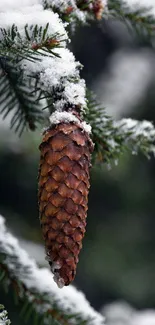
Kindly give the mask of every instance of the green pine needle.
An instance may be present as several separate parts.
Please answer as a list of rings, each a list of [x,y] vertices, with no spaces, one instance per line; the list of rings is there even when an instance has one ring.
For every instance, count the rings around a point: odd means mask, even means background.
[[[20,70],[14,66],[11,62],[0,60],[1,65],[0,74],[1,74],[0,83],[0,108],[1,106],[0,112],[3,116],[4,120],[9,114],[13,114],[10,123],[10,127],[14,129],[17,133],[21,135],[24,129],[28,128],[31,130],[35,130],[38,123],[42,122],[44,118],[43,111],[42,113],[41,108],[36,98],[36,94],[31,92],[31,80],[24,80]]]

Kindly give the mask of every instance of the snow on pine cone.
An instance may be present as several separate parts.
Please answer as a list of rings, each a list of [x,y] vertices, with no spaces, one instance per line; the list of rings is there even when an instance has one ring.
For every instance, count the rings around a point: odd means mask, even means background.
[[[59,287],[70,284],[73,280],[75,276],[79,253],[82,247],[82,242],[85,232],[87,211],[88,195],[90,185],[89,180],[90,157],[93,149],[93,145],[88,133],[84,129],[79,119],[75,118],[76,122],[61,122],[55,125],[51,125],[44,133],[42,142],[40,146],[41,155],[39,173],[39,201],[40,219],[43,235],[45,242],[46,253],[51,269],[54,274],[54,279]]]

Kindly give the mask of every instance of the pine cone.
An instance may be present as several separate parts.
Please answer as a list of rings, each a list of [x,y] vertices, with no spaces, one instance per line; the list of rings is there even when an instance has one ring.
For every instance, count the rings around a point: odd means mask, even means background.
[[[82,240],[85,233],[87,209],[88,195],[90,185],[89,180],[90,156],[93,149],[92,143],[86,131],[78,124],[71,122],[69,123],[61,123],[47,129],[44,134],[42,142],[40,146],[41,156],[39,172],[39,201],[40,219],[43,235],[45,242],[46,253],[51,269],[54,274],[54,279],[60,288],[71,283],[75,276],[79,253],[82,247]]]

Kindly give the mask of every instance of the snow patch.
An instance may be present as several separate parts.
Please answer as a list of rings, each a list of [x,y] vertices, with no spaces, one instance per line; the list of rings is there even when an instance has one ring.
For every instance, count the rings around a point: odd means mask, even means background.
[[[79,76],[79,72],[78,70],[80,63],[75,61],[75,58],[73,54],[66,48],[58,48],[53,50],[53,52],[59,55],[61,57],[51,56],[45,57],[41,55],[38,58],[41,60],[36,63],[35,63],[31,61],[23,60],[22,62],[22,66],[25,70],[26,71],[27,69],[27,74],[31,73],[40,74],[40,79],[44,86],[44,90],[52,90],[53,87],[59,86],[60,83],[67,77],[78,78]]]
[[[138,9],[144,7],[148,8],[149,10],[150,8],[149,12],[154,15],[155,15],[155,4],[154,0],[140,0],[142,1],[134,0],[126,0],[126,1],[130,7],[134,9]]]
[[[61,122],[68,123],[73,122],[79,124],[79,120],[75,115],[70,112],[55,112],[50,116],[49,120],[50,118],[51,125],[56,124],[63,123]]]
[[[84,121],[81,123],[83,129],[89,134],[90,134],[92,129],[90,124],[89,124]]]
[[[85,89],[86,88],[85,81],[82,79],[80,79],[79,82],[74,83],[67,80],[65,83],[64,97],[66,98],[67,102],[71,103],[75,105],[79,105],[83,107],[86,107]]]
[[[28,25],[28,31],[31,37],[32,32],[32,28],[31,27],[36,25],[45,28],[48,22],[49,24],[48,30],[47,32],[47,36],[52,36],[58,33],[61,37],[63,34],[63,39],[68,39],[68,37],[63,24],[58,15],[59,14],[53,13],[54,12],[48,10],[44,10],[43,6],[38,4],[34,4],[33,6],[25,7],[19,9],[13,10],[8,10],[4,12],[0,12],[0,27],[7,30],[11,29],[13,25],[17,26],[18,30],[23,41],[27,40],[26,39],[25,30],[25,26]],[[3,36],[1,32],[0,35],[0,39],[3,39]],[[16,36],[15,40],[17,43],[18,39],[18,36]]]
[[[119,121],[114,122],[114,126],[121,129],[125,133],[131,132],[130,136],[131,136],[134,138],[138,138],[138,136],[142,136],[148,138],[148,139],[154,137],[155,140],[155,130],[154,126],[151,122],[143,120],[142,122],[134,120],[130,118],[125,118]]]
[[[84,121],[85,122],[80,122],[80,121],[75,115],[70,112],[61,112],[57,111],[52,114],[51,115],[49,119],[50,119],[50,121],[51,125],[55,125],[61,123],[68,123],[72,122],[78,124],[85,132],[90,133],[91,133],[91,126]]]
[[[51,94],[55,94],[57,92],[61,95],[61,99],[54,102],[55,107],[61,107],[68,103],[72,105],[79,105],[82,110],[86,107],[86,96],[85,98],[86,88],[85,81],[80,79],[79,72],[80,63],[75,61],[74,55],[66,48],[58,48],[53,50],[53,51],[61,57],[53,56],[45,57],[41,55],[37,57],[41,60],[40,61],[34,62],[26,60],[22,60],[21,66],[27,76],[30,75],[35,75],[33,76],[39,75],[40,81],[40,85],[41,89]]]
[[[4,311],[0,311],[0,325],[10,325],[11,323],[9,319],[8,321],[8,314],[6,310],[2,310]]]
[[[22,8],[31,6],[32,8],[34,5],[41,4],[42,2],[42,0],[14,0],[15,1],[11,0],[1,0],[0,3],[0,12],[4,12],[8,11],[6,12],[13,10],[18,10]]]
[[[131,306],[127,303],[123,301],[118,301],[105,306],[103,308],[101,311],[105,316],[106,318],[106,325],[118,324],[127,325],[154,325],[155,323],[155,310],[151,309],[138,311],[136,310]]]
[[[25,78],[33,77],[38,79],[39,88],[44,91],[52,97],[56,98],[54,101],[55,107],[63,104],[77,105],[79,106],[82,111],[86,106],[86,95],[85,97],[86,88],[85,81],[80,79],[79,70],[81,66],[79,62],[76,62],[74,56],[66,47],[66,40],[68,40],[68,36],[65,28],[66,24],[63,24],[58,15],[51,10],[44,10],[43,3],[45,6],[45,2],[40,0],[31,0],[24,0],[24,5],[18,7],[19,0],[15,1],[14,5],[8,0],[8,8],[5,7],[4,0],[2,0],[0,15],[0,27],[9,32],[14,24],[18,28],[18,32],[14,40],[14,47],[23,47],[23,45],[32,50],[32,46],[34,42],[39,44],[42,40],[40,34],[37,35],[36,39],[34,39],[33,31],[35,26],[45,28],[49,23],[46,36],[47,38],[56,37],[56,39],[61,40],[61,48],[57,48],[53,49],[53,53],[45,56],[45,52],[39,48],[38,52],[39,52],[37,56],[38,60],[31,61],[26,59],[21,61],[19,65],[19,69],[23,70]],[[25,25],[27,29],[30,39],[28,41],[25,31]],[[0,31],[0,40],[3,40],[4,35]],[[57,5],[61,4],[59,0]]]

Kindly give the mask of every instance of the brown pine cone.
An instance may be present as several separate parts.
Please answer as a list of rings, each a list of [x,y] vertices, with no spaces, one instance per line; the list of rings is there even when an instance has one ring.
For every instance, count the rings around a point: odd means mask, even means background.
[[[40,146],[41,155],[39,173],[39,200],[40,220],[46,248],[47,258],[54,274],[54,279],[60,288],[71,283],[75,276],[79,253],[82,247],[82,240],[85,233],[87,210],[88,194],[90,185],[89,180],[90,156],[93,149],[93,146],[88,134],[78,123],[68,122],[70,123],[61,123],[51,127],[45,131],[42,142]]]

